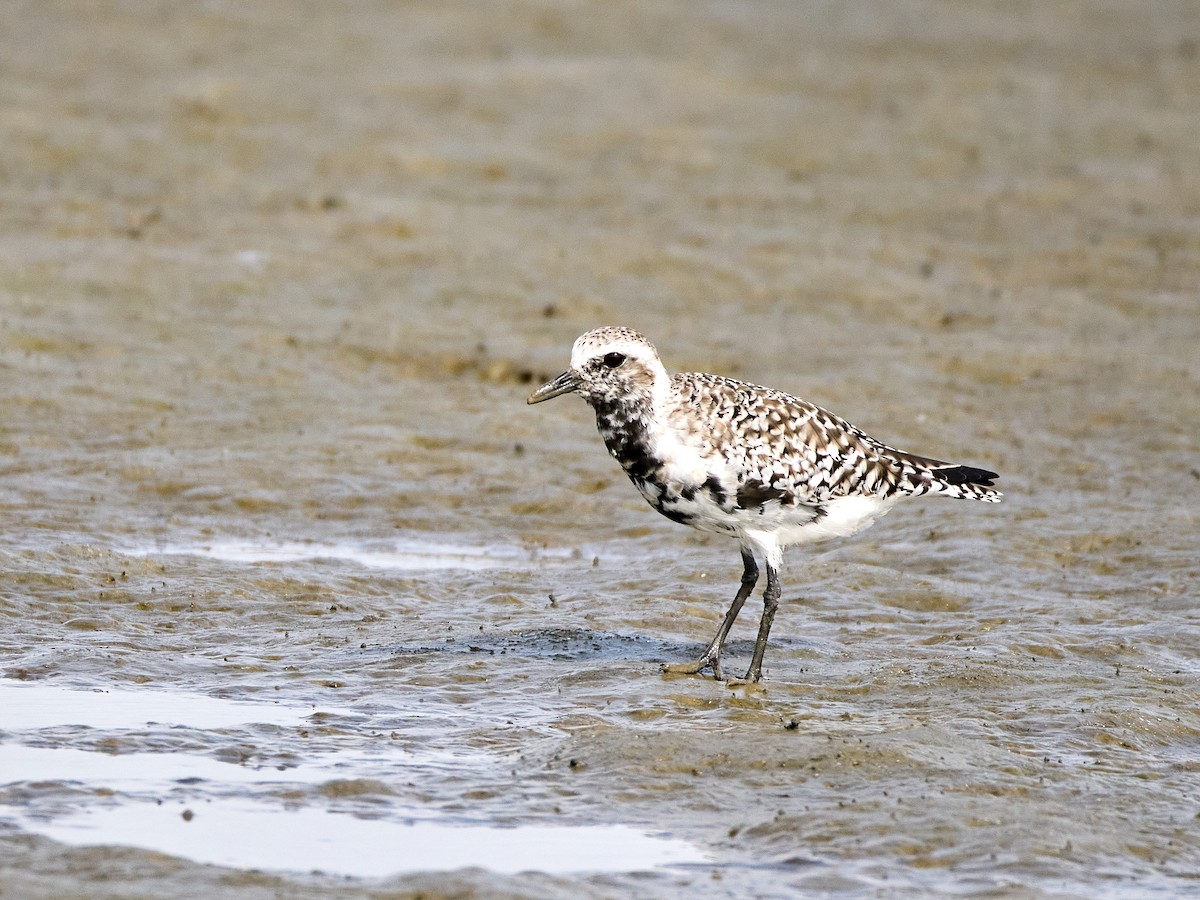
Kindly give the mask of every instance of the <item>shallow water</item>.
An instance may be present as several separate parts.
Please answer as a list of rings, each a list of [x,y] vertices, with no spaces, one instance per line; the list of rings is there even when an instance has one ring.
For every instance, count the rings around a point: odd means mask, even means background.
[[[1200,17],[1191,3],[948,6],[908,1],[866,11],[779,3],[629,6],[378,4],[152,6],[119,3],[6,5],[0,87],[0,892],[19,896],[508,896],[1180,896],[1200,890],[1200,653],[1197,435],[1200,431],[1200,156]],[[572,397],[528,409],[525,394],[563,367],[576,334],[606,322],[643,329],[672,368],[713,370],[781,388],[830,407],[890,444],[1000,471],[1003,505],[914,501],[850,542],[791,553],[761,689],[661,673],[660,664],[692,657],[716,628],[741,574],[736,547],[657,518],[606,456],[585,406]],[[749,658],[756,612],[750,603],[731,639],[730,670]]]
[[[427,772],[496,769],[505,761],[494,754],[421,748],[372,754],[366,747],[304,756],[304,760],[258,766],[237,756],[214,757],[186,752],[178,732],[219,730],[228,738],[257,726],[319,727],[332,714],[360,718],[331,708],[309,710],[144,690],[84,692],[10,681],[1,685],[7,737],[17,739],[0,746],[0,769],[7,784],[36,788],[33,797],[16,795],[12,806],[0,805],[0,815],[29,831],[75,846],[91,846],[100,842],[144,848],[226,867],[301,872],[312,870],[360,878],[376,878],[412,871],[450,871],[474,866],[509,875],[532,869],[552,873],[620,871],[704,862],[704,854],[682,841],[658,838],[624,826],[531,825],[501,828],[454,819],[442,823],[416,805],[387,804],[387,815],[361,816],[287,802],[311,792],[335,806],[340,799],[382,802],[392,793],[386,779],[399,768],[411,779]],[[170,750],[129,752],[65,749],[52,736],[66,720],[76,729],[113,734],[138,730]],[[64,814],[63,793],[107,795],[110,802],[86,803]]]

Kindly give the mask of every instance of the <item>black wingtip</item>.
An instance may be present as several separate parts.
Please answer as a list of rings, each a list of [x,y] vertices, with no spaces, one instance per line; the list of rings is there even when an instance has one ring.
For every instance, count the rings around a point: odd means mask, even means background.
[[[965,466],[956,466],[937,470],[937,475],[939,479],[950,485],[970,484],[992,488],[994,480],[1000,476],[996,473],[980,468]]]

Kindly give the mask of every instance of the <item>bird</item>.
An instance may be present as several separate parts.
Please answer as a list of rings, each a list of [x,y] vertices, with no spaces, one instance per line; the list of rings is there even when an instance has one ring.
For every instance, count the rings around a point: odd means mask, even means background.
[[[928,494],[998,503],[1003,495],[992,487],[998,473],[904,452],[884,444],[829,411],[784,392],[710,373],[668,373],[654,345],[637,330],[610,325],[585,332],[573,344],[569,368],[530,394],[526,403],[535,404],[573,392],[590,404],[604,445],[651,507],[669,519],[702,531],[729,536],[739,542],[743,569],[740,586],[713,639],[696,660],[663,666],[668,673],[698,674],[710,668],[716,681],[726,681],[721,662],[727,636],[760,576],[756,557],[763,560],[767,575],[762,613],[750,663],[745,675],[728,683],[755,684],[761,680],[764,654],[782,591],[780,571],[786,547],[850,536],[870,526],[902,499]]]

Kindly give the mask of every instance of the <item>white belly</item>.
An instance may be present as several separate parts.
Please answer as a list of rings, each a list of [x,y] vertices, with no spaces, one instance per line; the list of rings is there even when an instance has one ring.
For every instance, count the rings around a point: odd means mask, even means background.
[[[848,496],[834,499],[825,504],[825,514],[806,523],[788,523],[782,515],[774,528],[776,541],[781,548],[797,544],[812,543],[852,535],[868,527],[879,518],[888,512],[900,497],[894,495],[888,498],[879,498],[872,496]]]

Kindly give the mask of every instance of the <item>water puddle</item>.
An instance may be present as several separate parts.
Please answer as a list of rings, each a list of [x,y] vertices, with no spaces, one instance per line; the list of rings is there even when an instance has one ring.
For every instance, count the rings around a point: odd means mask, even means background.
[[[46,822],[21,819],[19,810],[0,806],[0,816],[17,816],[24,828],[73,846],[127,845],[223,866],[297,872],[312,871],[367,878],[422,871],[446,871],[476,866],[506,875],[533,870],[548,873],[641,871],[671,865],[704,863],[707,859],[697,848],[683,841],[655,836],[627,826],[524,826],[511,828],[370,819],[312,809],[278,810],[259,804],[231,801],[194,804],[137,802],[83,811]]]
[[[230,728],[253,724],[298,725],[317,709],[272,703],[237,701],[205,696],[151,690],[117,689],[98,691],[79,690],[34,682],[0,681],[0,732],[31,730],[68,725],[100,729],[132,729],[149,725],[180,726],[206,730]],[[321,711],[352,715],[346,711],[321,707]]]
[[[560,561],[579,557],[579,551],[560,549],[532,549],[514,546],[491,545],[484,547],[464,545],[424,543],[393,543],[377,547],[335,543],[303,542],[284,542],[273,544],[236,541],[219,541],[192,545],[168,545],[152,548],[138,548],[128,552],[135,556],[159,556],[174,555],[193,556],[238,563],[287,563],[319,560],[348,562],[372,569],[417,571],[430,570],[481,570],[527,566],[532,562],[552,560]]]
[[[228,763],[205,756],[183,753],[144,751],[115,754],[70,748],[5,744],[0,746],[0,788],[18,783],[59,783],[82,785],[114,792],[160,796],[183,784],[192,789],[202,784],[210,792],[213,788],[237,790],[239,786],[292,784],[316,785],[344,777],[337,767],[344,762],[340,757],[311,764],[280,766],[251,766]],[[392,766],[406,762],[403,754],[397,754]]]
[[[262,725],[303,726],[316,712],[355,716],[353,712],[133,689],[88,691],[0,679],[0,816],[23,829],[75,846],[124,845],[230,867],[371,877],[479,866],[500,873],[630,872],[707,860],[693,844],[622,825],[503,827],[476,820],[437,819],[424,810],[392,801],[388,780],[410,780],[421,767],[474,773],[505,763],[502,755],[464,748],[412,750],[372,741],[349,744],[344,752],[307,754],[294,765],[247,765],[192,751],[99,752],[88,747],[65,746],[62,728],[84,728],[87,734],[153,733],[163,739],[184,730],[220,730],[222,734]],[[310,787],[356,778],[371,786],[372,818],[326,809],[327,795]],[[305,791],[288,791],[288,806],[281,805],[279,786],[305,785]]]

